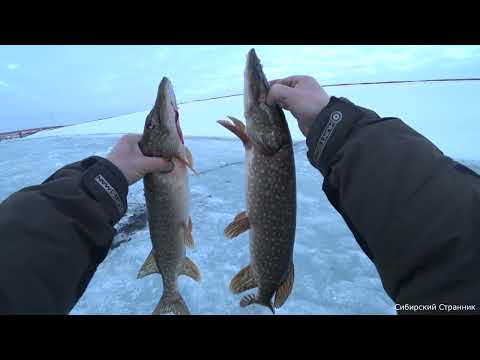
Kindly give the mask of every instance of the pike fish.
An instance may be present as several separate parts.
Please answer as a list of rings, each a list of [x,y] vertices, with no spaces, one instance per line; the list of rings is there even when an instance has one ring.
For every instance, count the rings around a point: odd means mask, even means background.
[[[150,235],[153,248],[139,272],[137,277],[141,278],[150,274],[161,273],[163,284],[163,294],[153,313],[155,315],[172,312],[179,315],[188,315],[190,312],[178,289],[177,282],[178,275],[185,275],[200,282],[200,273],[197,267],[186,255],[186,247],[194,247],[194,242],[192,236],[192,223],[189,213],[189,199],[188,168],[194,169],[190,150],[185,146],[182,132],[179,121],[179,113],[173,88],[170,81],[165,76],[160,83],[156,100],[152,110],[146,118],[144,132],[139,145],[143,154],[147,156],[163,157],[170,160],[173,164],[173,170],[167,173],[149,173],[144,178],[144,187]]]
[[[259,304],[267,307],[273,312],[285,303],[293,288],[294,274],[293,253],[296,223],[296,183],[294,158],[292,141],[285,116],[280,107],[266,105],[266,98],[270,87],[254,49],[251,49],[247,56],[247,60],[244,76],[244,113],[246,120],[246,127],[240,120],[229,116],[230,121],[221,119],[217,122],[238,136],[244,145],[246,156],[246,169],[247,199],[246,210],[238,214],[224,230],[226,238],[233,238],[249,229],[250,264],[235,275],[230,284],[230,290],[235,294],[256,288],[256,292],[243,297],[240,302],[241,308],[253,304]]]

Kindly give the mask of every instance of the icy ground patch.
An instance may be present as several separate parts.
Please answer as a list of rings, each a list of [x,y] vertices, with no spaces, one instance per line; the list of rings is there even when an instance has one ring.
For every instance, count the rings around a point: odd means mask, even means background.
[[[323,177],[307,162],[304,142],[295,146],[297,175],[298,207],[295,253],[295,282],[292,294],[277,314],[395,314],[394,305],[384,291],[375,268],[359,247],[342,219],[328,202],[321,189]],[[198,266],[202,274],[202,283],[197,283],[183,275],[179,280],[180,290],[193,314],[269,314],[268,310],[257,306],[241,309],[238,304],[241,297],[229,292],[228,286],[232,277],[248,263],[248,237],[246,233],[234,240],[226,240],[223,235],[223,229],[237,213],[244,209],[244,176],[243,149],[240,142],[235,140],[204,138],[187,138],[187,144],[192,151],[197,170],[202,174],[190,177],[193,229],[196,247],[187,254]],[[117,227],[124,227],[134,220],[141,225],[130,227],[131,232],[117,235],[105,261],[101,264],[83,296],[71,314],[151,314],[161,295],[162,287],[160,275],[152,275],[137,281],[136,274],[151,249],[148,229],[141,224],[141,214],[144,210],[143,183],[139,182],[129,189],[129,211]],[[78,136],[29,139],[0,143],[0,166],[3,175],[0,179],[0,201],[21,187],[38,184],[60,167],[93,154],[105,156],[120,137],[116,136]]]

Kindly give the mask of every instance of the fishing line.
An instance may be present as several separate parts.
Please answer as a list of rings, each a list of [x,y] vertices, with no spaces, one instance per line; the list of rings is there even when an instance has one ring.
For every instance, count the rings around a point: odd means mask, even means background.
[[[471,81],[480,81],[480,78],[446,78],[442,79],[432,79],[410,80],[395,80],[387,81],[365,82],[341,83],[320,85],[324,88],[329,87],[355,86],[364,85],[372,85],[393,84],[416,83],[439,82],[448,82]],[[218,99],[234,97],[242,96],[244,93],[237,93],[233,94],[215,97],[206,98],[180,102],[179,105],[184,104],[214,100]]]

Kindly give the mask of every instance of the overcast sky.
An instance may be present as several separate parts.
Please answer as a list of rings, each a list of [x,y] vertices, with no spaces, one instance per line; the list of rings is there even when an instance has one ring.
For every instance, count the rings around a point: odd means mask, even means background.
[[[245,56],[250,46],[0,46],[0,131],[51,125],[75,123],[148,109],[152,104],[158,83],[164,74],[172,80],[179,101],[225,94],[242,91],[242,78]],[[255,46],[269,78],[274,78],[297,74],[311,74],[323,83],[427,78],[432,77],[480,76],[480,47],[476,46]]]

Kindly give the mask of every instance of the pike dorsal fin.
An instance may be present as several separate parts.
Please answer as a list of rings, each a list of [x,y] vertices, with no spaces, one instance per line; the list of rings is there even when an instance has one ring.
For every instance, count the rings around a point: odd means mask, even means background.
[[[288,273],[287,277],[277,290],[275,294],[274,307],[276,308],[280,308],[285,302],[289,296],[293,288],[294,280],[294,265],[295,264],[291,263]]]
[[[180,274],[185,275],[189,277],[198,282],[201,280],[201,275],[199,270],[197,266],[187,257],[185,257],[183,265],[183,267]]]

